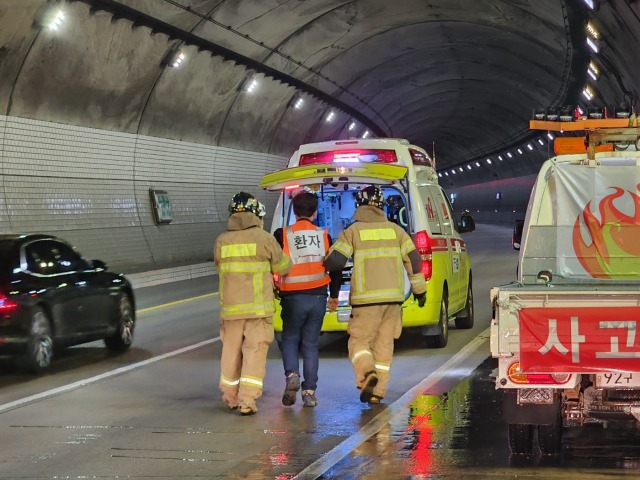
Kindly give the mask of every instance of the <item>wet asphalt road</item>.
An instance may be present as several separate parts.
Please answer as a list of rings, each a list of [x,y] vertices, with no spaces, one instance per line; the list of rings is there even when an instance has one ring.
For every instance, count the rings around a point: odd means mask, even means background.
[[[636,431],[596,426],[565,428],[562,452],[556,456],[511,456],[507,444],[507,428],[500,418],[500,400],[491,375],[497,363],[490,358],[486,330],[490,321],[489,287],[512,280],[517,253],[510,249],[510,228],[481,226],[466,237],[473,262],[476,327],[472,330],[451,330],[447,349],[426,349],[422,339],[406,331],[397,343],[389,393],[383,405],[373,407],[359,403],[343,335],[323,336],[317,409],[305,409],[299,404],[287,409],[279,403],[283,383],[279,353],[275,345],[270,349],[265,390],[257,416],[241,417],[220,404],[218,390],[220,344],[218,334],[215,278],[157,287],[138,292],[138,325],[134,347],[125,355],[113,357],[97,342],[65,351],[55,362],[52,373],[39,378],[25,376],[3,363],[0,381],[0,479],[106,479],[123,478],[288,479],[292,478],[353,479],[640,478],[640,437]]]

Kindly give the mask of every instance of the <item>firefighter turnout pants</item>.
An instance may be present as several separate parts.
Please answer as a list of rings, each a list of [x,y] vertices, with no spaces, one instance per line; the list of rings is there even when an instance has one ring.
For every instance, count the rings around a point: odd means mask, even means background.
[[[357,306],[353,307],[347,330],[349,334],[348,349],[349,357],[354,368],[356,385],[359,389],[364,387],[366,374],[373,371],[377,374],[379,380],[373,392],[374,395],[384,398],[387,389],[394,348],[394,339],[399,338],[402,328],[402,312],[400,304],[387,304],[381,305]]]
[[[220,389],[223,395],[223,401],[231,407],[240,406],[248,406],[256,411],[256,400],[262,396],[263,382],[266,372],[266,364],[268,348],[274,339],[274,332],[271,317],[265,318],[221,320],[220,333],[222,343]]]

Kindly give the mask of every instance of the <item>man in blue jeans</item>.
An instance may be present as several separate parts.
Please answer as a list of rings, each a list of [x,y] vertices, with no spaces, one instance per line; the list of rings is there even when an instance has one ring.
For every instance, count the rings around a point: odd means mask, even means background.
[[[315,392],[317,387],[319,356],[318,349],[319,337],[327,305],[327,285],[331,285],[328,307],[331,312],[337,309],[341,280],[341,270],[328,275],[322,262],[331,245],[331,239],[326,230],[317,227],[313,222],[317,214],[318,202],[317,195],[304,191],[297,194],[292,201],[296,223],[288,227],[276,229],[274,235],[286,254],[291,258],[293,264],[289,274],[280,279],[280,299],[282,310],[283,331],[279,345],[282,356],[286,379],[285,389],[282,398],[283,405],[290,406],[295,403],[297,394],[301,387],[304,407],[315,407],[317,403]],[[299,369],[299,352],[303,356],[303,380],[301,384]]]

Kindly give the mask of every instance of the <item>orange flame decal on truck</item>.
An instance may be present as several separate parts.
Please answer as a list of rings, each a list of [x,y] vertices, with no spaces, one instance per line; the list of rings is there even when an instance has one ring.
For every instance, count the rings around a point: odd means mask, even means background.
[[[591,201],[587,204],[576,220],[573,230],[573,244],[576,255],[585,270],[594,278],[627,279],[640,273],[640,196],[630,191],[626,191],[618,187],[612,187],[615,192],[603,198],[599,206],[601,221],[590,211]],[[629,193],[633,201],[634,211],[632,216],[622,213],[612,202],[620,198]],[[581,220],[592,242],[588,245],[583,238],[581,230]]]

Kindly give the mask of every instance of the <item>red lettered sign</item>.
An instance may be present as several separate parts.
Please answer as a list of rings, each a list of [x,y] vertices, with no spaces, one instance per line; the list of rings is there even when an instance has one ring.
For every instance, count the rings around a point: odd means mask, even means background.
[[[617,371],[640,372],[640,335],[637,335],[637,328],[640,321],[640,307],[617,307],[575,308],[525,308],[519,311],[520,347],[521,370],[526,373],[567,372],[580,372],[584,373]]]

